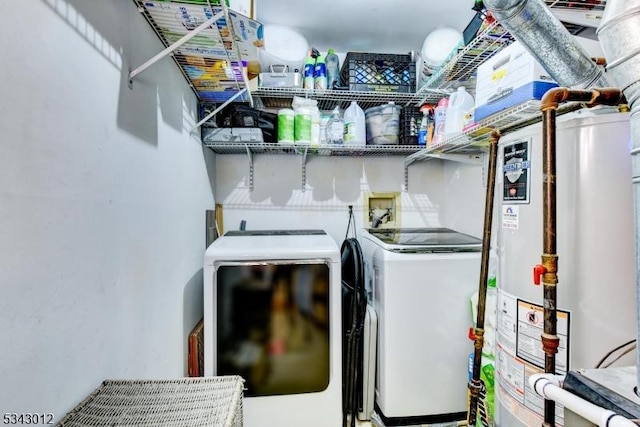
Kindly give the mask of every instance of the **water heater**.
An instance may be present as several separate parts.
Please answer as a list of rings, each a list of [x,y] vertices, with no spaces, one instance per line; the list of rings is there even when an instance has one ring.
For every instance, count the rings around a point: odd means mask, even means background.
[[[557,184],[558,319],[559,351],[556,357],[557,374],[582,368],[591,368],[610,350],[635,337],[635,272],[629,117],[624,113],[603,114],[581,111],[570,116],[559,117],[557,129]],[[541,425],[543,412],[543,402],[528,385],[528,376],[544,371],[544,355],[540,338],[543,328],[543,287],[533,285],[532,275],[533,267],[541,262],[543,237],[542,172],[542,131],[540,123],[506,136],[500,140],[496,190],[496,208],[494,227],[499,256],[498,293],[498,323],[496,357],[496,424],[507,427]],[[556,425],[564,425],[563,408],[556,407]]]

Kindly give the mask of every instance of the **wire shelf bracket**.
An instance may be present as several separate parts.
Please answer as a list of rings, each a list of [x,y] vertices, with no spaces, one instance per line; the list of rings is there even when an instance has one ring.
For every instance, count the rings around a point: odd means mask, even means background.
[[[247,88],[245,87],[231,97],[223,103],[215,108],[212,112],[209,113],[203,118],[191,129],[190,133],[192,133],[200,128],[200,126],[216,115],[219,112],[236,99],[242,95],[247,92]]]
[[[245,145],[248,158],[249,162],[249,188],[251,192],[254,190],[254,164],[252,151],[248,145]]]
[[[307,163],[307,159],[308,147],[305,147],[302,157],[301,169],[302,183],[301,187],[301,191],[304,192],[306,191],[307,171],[306,169]]]

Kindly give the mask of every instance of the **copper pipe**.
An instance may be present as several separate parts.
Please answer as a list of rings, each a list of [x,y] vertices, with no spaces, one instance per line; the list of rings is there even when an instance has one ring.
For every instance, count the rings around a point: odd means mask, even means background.
[[[602,57],[591,57],[592,61],[597,65],[601,66],[605,66],[607,65],[607,61],[606,58]]]
[[[615,106],[626,102],[624,96],[620,90],[616,88],[598,88],[590,90],[574,90],[563,87],[557,87],[546,92],[541,101],[540,111],[544,111],[552,108],[557,109],[559,104],[570,101],[585,103],[587,107],[592,107],[598,105],[604,105]]]
[[[616,105],[626,102],[620,90],[613,88],[608,88],[588,90],[573,90],[566,88],[554,88],[545,93],[542,99],[540,108],[543,116],[543,245],[542,264],[544,268],[544,273],[542,277],[543,291],[544,323],[543,333],[541,337],[545,359],[545,372],[555,374],[556,366],[556,354],[558,350],[559,340],[557,333],[557,284],[558,258],[556,245],[557,241],[556,216],[556,113],[560,103],[570,101],[583,103],[588,107],[599,105]],[[544,427],[555,426],[555,401],[545,399],[544,408]]]
[[[476,426],[478,397],[483,387],[483,383],[480,379],[480,372],[482,355],[482,351],[484,343],[484,331],[487,287],[489,256],[490,251],[496,174],[497,148],[501,133],[497,130],[493,130],[489,142],[489,156],[488,173],[485,204],[483,236],[480,277],[479,280],[478,303],[476,326],[474,333],[474,349],[472,377],[468,385],[470,395],[468,417],[468,425],[472,426]]]

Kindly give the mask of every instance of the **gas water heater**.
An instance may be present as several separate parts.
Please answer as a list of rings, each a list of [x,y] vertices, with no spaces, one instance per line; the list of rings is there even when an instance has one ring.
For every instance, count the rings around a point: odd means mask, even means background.
[[[635,268],[633,202],[631,173],[629,116],[624,113],[599,114],[585,110],[558,118],[557,133],[557,175],[558,320],[559,351],[556,357],[557,375],[583,368],[593,368],[600,358],[617,346],[635,338]],[[543,413],[543,401],[528,385],[528,376],[544,371],[544,355],[541,342],[543,327],[543,287],[533,285],[532,268],[541,262],[543,231],[542,179],[542,130],[539,124],[507,135],[500,140],[496,186],[495,243],[499,254],[498,293],[497,304],[498,324],[496,352],[496,425],[508,427],[541,425]],[[563,409],[556,407],[556,425],[564,426]],[[632,355],[626,362],[634,365]]]

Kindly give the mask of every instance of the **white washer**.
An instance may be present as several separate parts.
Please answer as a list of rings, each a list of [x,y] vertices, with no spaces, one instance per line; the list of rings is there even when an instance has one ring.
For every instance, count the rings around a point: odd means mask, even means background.
[[[474,346],[467,336],[471,321],[469,298],[479,285],[481,241],[474,237],[444,228],[371,229],[363,231],[360,237],[365,263],[366,281],[378,318],[378,359],[376,375],[376,405],[378,414],[386,425],[416,424],[454,421],[465,418],[467,405],[468,357]]]
[[[245,427],[298,427],[303,420],[305,426],[320,427],[339,426],[342,420],[341,275],[340,251],[334,240],[322,230],[278,231],[230,231],[212,243],[205,253],[204,276],[205,376],[237,374],[245,378],[244,423]]]

